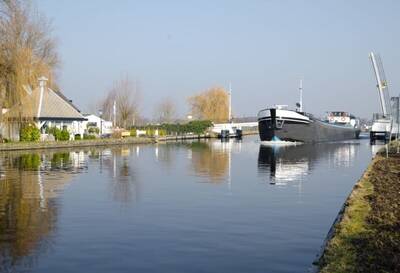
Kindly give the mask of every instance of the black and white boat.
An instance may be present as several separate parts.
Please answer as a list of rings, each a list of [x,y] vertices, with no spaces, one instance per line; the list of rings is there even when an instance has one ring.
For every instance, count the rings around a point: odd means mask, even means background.
[[[335,141],[353,139],[358,138],[360,133],[359,122],[354,116],[346,112],[341,111],[329,112],[326,119],[319,119],[310,114],[306,113],[302,111],[302,102],[301,98],[302,88],[300,84],[300,103],[297,103],[297,110],[289,110],[286,105],[277,105],[273,107],[261,110],[258,114],[258,119],[259,133],[261,141],[287,141],[308,143],[328,141]]]

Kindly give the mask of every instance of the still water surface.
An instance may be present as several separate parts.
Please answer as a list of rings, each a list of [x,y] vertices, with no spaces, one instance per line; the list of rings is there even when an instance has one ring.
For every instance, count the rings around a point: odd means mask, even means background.
[[[257,137],[249,137],[241,141],[222,142],[217,140],[186,143],[175,143],[95,149],[54,150],[42,152],[0,153],[0,272],[199,272],[306,272],[310,266],[347,195],[370,161],[372,154],[367,140],[273,148],[260,145]]]

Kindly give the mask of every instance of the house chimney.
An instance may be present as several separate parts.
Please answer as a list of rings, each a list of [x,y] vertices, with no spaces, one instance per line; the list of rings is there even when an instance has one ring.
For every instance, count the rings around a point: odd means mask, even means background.
[[[45,77],[43,76],[38,79],[39,83],[39,85],[41,88],[41,89],[46,87],[46,86],[48,79]]]
[[[45,77],[43,76],[38,79],[39,83],[40,90],[40,94],[37,113],[37,118],[41,117],[40,116],[42,105],[43,96],[44,92],[48,79]]]

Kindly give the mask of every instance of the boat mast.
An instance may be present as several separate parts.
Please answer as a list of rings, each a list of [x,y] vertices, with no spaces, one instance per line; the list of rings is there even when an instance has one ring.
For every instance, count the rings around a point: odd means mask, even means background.
[[[303,81],[304,80],[300,79],[300,84],[299,89],[300,97],[299,104],[300,104],[299,108],[299,112],[303,112],[303,97],[302,99],[303,95]]]

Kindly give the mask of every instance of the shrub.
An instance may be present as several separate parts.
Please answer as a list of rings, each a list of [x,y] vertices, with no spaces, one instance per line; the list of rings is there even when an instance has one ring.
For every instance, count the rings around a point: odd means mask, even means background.
[[[154,136],[155,132],[155,130],[151,128],[147,129],[146,130],[146,135],[149,136]]]
[[[121,131],[114,131],[112,134],[112,138],[118,138],[116,139],[121,138],[122,138],[122,136]]]
[[[85,140],[89,140],[97,138],[94,136],[96,135],[85,134],[84,133],[83,138]]]
[[[88,129],[88,133],[93,134],[91,133],[99,134],[100,130],[98,127],[91,127]]]
[[[136,129],[131,129],[130,132],[130,136],[136,137],[137,135]]]
[[[70,135],[68,131],[66,129],[62,129],[64,130],[61,130],[61,132],[59,140],[64,141],[66,141],[70,139]]]
[[[59,128],[55,127],[52,127],[48,129],[48,133],[53,135],[57,141],[65,141],[70,139],[70,135],[67,129],[65,128],[61,130]]]
[[[54,136],[55,140],[59,140],[61,132],[61,130],[59,128],[55,127],[50,127],[52,128],[48,128],[47,132],[50,134],[52,134]]]
[[[82,139],[80,134],[76,134],[74,137],[75,140],[81,140]]]
[[[40,130],[36,127],[30,124],[28,125],[23,127],[20,131],[20,141],[30,142],[34,141],[38,141],[40,138]]]

